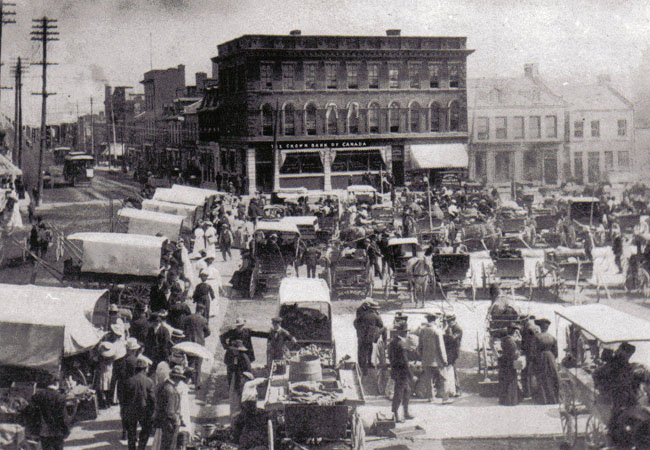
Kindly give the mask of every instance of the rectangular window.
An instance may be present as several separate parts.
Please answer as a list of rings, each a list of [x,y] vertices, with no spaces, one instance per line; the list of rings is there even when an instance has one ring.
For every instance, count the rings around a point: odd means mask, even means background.
[[[584,122],[580,120],[581,121],[574,121],[574,137],[577,138],[582,138],[584,135]]]
[[[311,90],[316,89],[316,63],[307,63],[304,66],[305,89]]]
[[[524,128],[524,117],[520,116],[515,116],[513,119],[513,137],[516,139],[522,139],[525,137]]]
[[[506,117],[496,117],[495,120],[495,126],[496,138],[499,139],[506,139],[507,137],[507,121]]]
[[[440,67],[441,67],[439,63],[432,63],[428,65],[429,71],[429,87],[435,89],[440,88],[440,71],[441,73]]]
[[[280,174],[320,173],[324,171],[320,156],[318,152],[308,152],[306,153],[301,153],[287,154],[283,163],[280,169]]]
[[[575,152],[574,155],[574,170],[573,174],[575,178],[578,182],[582,183],[584,175],[583,171],[583,167],[582,152]]]
[[[356,64],[348,64],[347,67],[347,81],[348,89],[358,89],[358,65]]]
[[[479,117],[477,120],[477,138],[480,140],[485,140],[489,139],[489,118],[485,117]]]
[[[541,136],[541,120],[540,116],[530,116],[529,119],[529,137],[533,139],[542,137]]]
[[[630,165],[629,158],[629,152],[627,151],[619,151],[618,154],[618,165],[619,169],[629,169],[629,163]]]
[[[272,65],[269,63],[262,63],[260,66],[260,75],[261,89],[272,89],[273,85],[272,78]]]
[[[623,137],[627,135],[627,120],[623,119],[619,119],[617,122],[618,128],[618,136]]]
[[[605,165],[604,169],[607,171],[613,170],[614,166],[614,153],[611,151],[605,151],[604,154],[604,165]]]
[[[283,88],[285,90],[293,90],[295,87],[295,66],[292,64],[285,64],[282,66]]]
[[[368,79],[369,89],[379,89],[379,65],[376,63],[369,63],[368,66]]]
[[[332,172],[363,171],[372,171],[387,170],[380,153],[378,150],[365,151],[361,151],[353,151],[349,152],[343,151],[337,151],[336,155],[331,168]]]
[[[545,119],[545,129],[546,137],[549,138],[556,138],[557,136],[557,117],[555,116],[546,116]]]
[[[327,89],[337,89],[337,64],[328,63],[325,65],[326,73],[326,85]]]
[[[409,85],[411,89],[420,89],[420,63],[409,63],[408,67],[409,73]]]
[[[399,82],[399,66],[396,64],[390,64],[389,67],[389,88],[392,89],[399,89],[400,85]]]
[[[460,64],[449,64],[449,88],[457,88],[461,87],[461,75]]]
[[[592,121],[591,122],[591,136],[594,137],[600,137],[600,121],[598,120],[594,120]]]

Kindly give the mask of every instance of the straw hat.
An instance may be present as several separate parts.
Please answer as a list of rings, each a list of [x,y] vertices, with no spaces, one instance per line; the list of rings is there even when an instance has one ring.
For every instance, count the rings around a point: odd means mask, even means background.
[[[171,379],[172,378],[180,379],[184,380],[186,379],[185,372],[184,368],[179,365],[175,365],[172,369],[169,375]]]
[[[129,337],[126,342],[126,349],[129,350],[137,350],[141,348],[141,346],[137,340],[137,339],[133,337]]]
[[[146,368],[150,365],[149,364],[148,358],[144,357],[145,356],[141,356],[136,359],[136,365],[135,363],[136,368]]]
[[[125,327],[123,322],[121,319],[117,319],[117,321],[110,326],[112,332],[121,337],[124,336],[125,332]]]
[[[111,359],[115,357],[116,351],[114,345],[110,342],[105,341],[100,344],[100,345],[98,349],[99,352],[102,357],[106,359]]]

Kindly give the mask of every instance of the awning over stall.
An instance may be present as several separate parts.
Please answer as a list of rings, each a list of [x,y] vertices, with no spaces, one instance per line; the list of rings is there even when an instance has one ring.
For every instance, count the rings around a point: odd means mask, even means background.
[[[466,144],[456,143],[451,144],[433,144],[411,145],[411,157],[413,169],[430,169],[453,168],[468,168],[468,156]]]

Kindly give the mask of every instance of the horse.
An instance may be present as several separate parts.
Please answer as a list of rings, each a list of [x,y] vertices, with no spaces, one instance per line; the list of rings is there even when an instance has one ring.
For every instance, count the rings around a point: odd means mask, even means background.
[[[425,257],[412,257],[407,262],[406,271],[411,299],[417,308],[418,299],[421,299],[422,303],[422,307],[424,307],[425,297],[429,283],[433,287],[435,282],[433,268],[431,261]]]

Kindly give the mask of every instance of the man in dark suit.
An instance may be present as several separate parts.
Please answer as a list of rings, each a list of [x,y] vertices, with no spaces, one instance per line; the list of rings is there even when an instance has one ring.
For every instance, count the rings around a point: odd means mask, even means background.
[[[40,424],[39,434],[42,450],[62,450],[64,439],[68,436],[70,431],[66,420],[68,420],[65,407],[65,397],[59,391],[58,382],[52,381],[48,387],[35,393],[31,400],[29,408],[36,424]]]
[[[180,408],[180,395],[176,388],[177,381],[185,379],[183,367],[179,366],[175,366],[167,379],[161,382],[157,387],[155,391],[155,411],[153,417],[153,424],[154,428],[160,428],[162,432],[160,450],[174,450],[176,447],[176,440],[181,423]]]
[[[391,370],[391,376],[395,382],[392,404],[392,411],[397,422],[402,422],[413,418],[408,411],[408,406],[410,397],[409,380],[415,382],[416,378],[413,374],[409,366],[408,353],[402,336],[407,334],[406,322],[399,324],[394,332],[388,348],[388,354]],[[399,419],[398,413],[400,405],[402,405],[404,414],[404,419]]]
[[[166,280],[166,275],[163,271],[158,277],[157,282],[150,290],[150,301],[149,305],[152,312],[155,312],[162,309],[167,309],[170,295],[170,289],[168,284]]]
[[[237,318],[233,328],[229,329],[220,336],[220,340],[224,349],[227,350],[234,341],[241,341],[243,345],[247,349],[246,353],[251,364],[255,361],[255,355],[252,343],[252,337],[264,338],[268,338],[268,333],[255,331],[245,327],[246,321],[242,318]]]
[[[152,361],[152,366],[155,370],[159,362],[168,360],[171,350],[172,344],[170,332],[162,325],[163,317],[167,312],[160,311],[151,314],[154,321],[152,326],[149,330],[145,342],[145,355],[149,357]]]
[[[384,327],[382,320],[378,312],[379,306],[374,300],[366,300],[357,311],[356,317],[354,321],[354,325],[357,334],[358,354],[359,365],[364,375],[365,375],[368,368],[372,367],[371,357],[374,343],[383,331]]]
[[[154,389],[154,384],[152,380],[146,376],[147,362],[144,358],[138,358],[136,362],[136,373],[126,380],[123,387],[123,395],[121,407],[127,432],[128,444],[128,450],[134,450],[144,450],[151,433],[152,419],[155,406]],[[141,428],[140,434],[138,440],[137,431],[138,423]]]
[[[146,305],[137,302],[135,310],[135,317],[130,326],[130,332],[131,336],[135,338],[138,342],[143,343],[145,342],[148,331],[151,325],[146,309]]]
[[[189,341],[197,343],[201,345],[205,345],[205,337],[210,336],[210,330],[207,319],[204,317],[203,312],[204,307],[203,304],[197,303],[195,313],[184,318],[183,329],[186,339]],[[192,355],[189,359],[189,363],[193,370],[193,382],[198,390],[200,387],[200,374],[202,362],[201,358]]]

